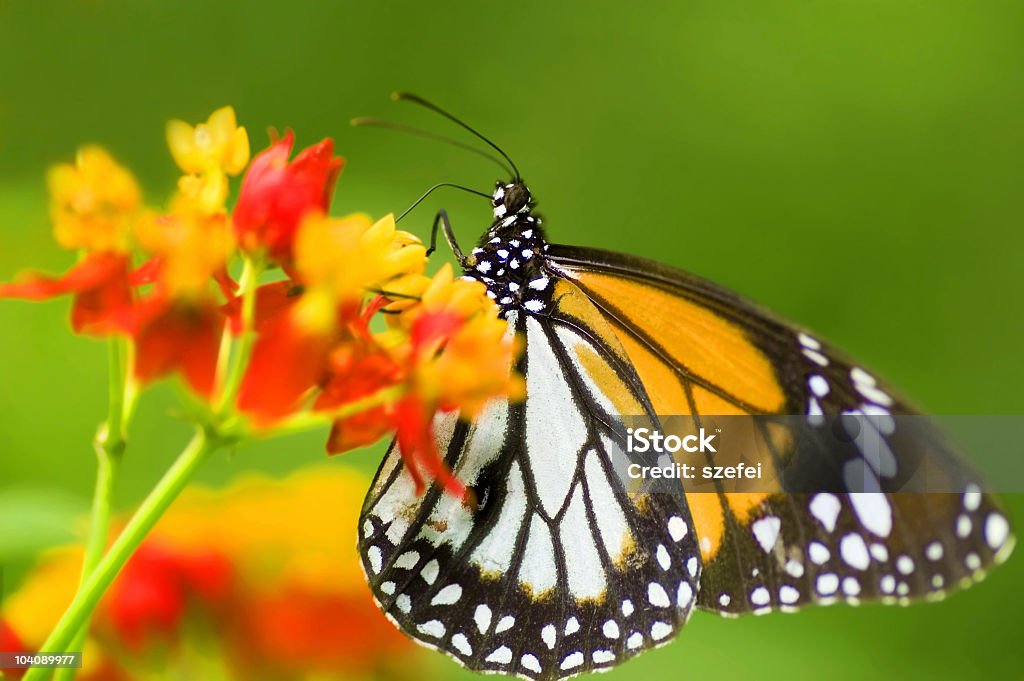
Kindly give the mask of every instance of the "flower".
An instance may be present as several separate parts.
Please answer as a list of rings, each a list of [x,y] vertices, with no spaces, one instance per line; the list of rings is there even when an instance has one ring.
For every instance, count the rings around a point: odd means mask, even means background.
[[[327,139],[304,150],[292,161],[288,161],[294,142],[294,135],[290,132],[254,158],[243,180],[233,217],[236,235],[242,248],[253,253],[263,253],[279,264],[287,266],[291,263],[293,241],[303,218],[311,211],[326,212],[329,206],[335,183],[344,163],[342,158],[333,156],[333,140]]]
[[[369,676],[385,679],[401,678],[396,659],[404,669],[422,669],[413,660],[420,650],[394,628],[377,609],[364,582],[355,550],[358,505],[337,502],[362,496],[368,482],[360,475],[336,466],[316,466],[276,480],[249,473],[220,490],[193,487],[185,492],[118,576],[92,620],[80,677],[85,681],[160,677],[193,678],[200,653],[221,670],[217,678],[293,680],[308,678],[336,679]],[[77,582],[82,550],[62,548],[48,554],[6,602],[7,630],[0,624],[0,650],[34,650],[40,646]]]
[[[250,148],[246,129],[237,125],[235,111],[231,106],[225,106],[213,112],[206,122],[193,126],[179,120],[173,120],[168,123],[166,129],[167,144],[175,161],[185,174],[198,175],[213,171],[233,176],[241,173],[249,160]]]
[[[214,213],[222,211],[228,195],[228,176],[238,175],[246,167],[250,152],[249,141],[245,128],[238,126],[233,108],[228,106],[214,111],[206,122],[193,126],[179,120],[169,121],[166,130],[167,144],[175,161],[185,174],[178,182],[180,200],[203,212]]]
[[[80,249],[90,252],[122,252],[127,251],[131,225],[141,205],[141,192],[132,174],[121,166],[102,147],[88,146],[79,150],[74,164],[57,164],[48,173],[48,185],[51,197],[51,217],[57,242],[66,249]]]
[[[104,604],[106,618],[114,636],[128,648],[138,651],[143,649],[154,639],[173,640],[182,627],[185,614],[191,599],[209,611],[229,598],[233,580],[233,567],[227,557],[213,549],[202,548],[197,550],[168,549],[156,541],[150,541],[135,552],[120,575],[115,588],[110,591]]]
[[[60,295],[72,294],[74,298],[71,311],[71,326],[76,333],[104,336],[121,330],[120,317],[132,302],[132,293],[129,284],[130,259],[127,255],[110,252],[90,254],[62,276],[57,277],[36,273],[21,274],[13,283],[0,283],[0,298],[16,298],[33,301],[47,300]]]
[[[0,620],[0,651],[9,652],[29,652],[25,645],[11,626],[2,620]],[[20,679],[24,674],[26,670],[20,669],[0,669],[0,679]]]
[[[295,243],[294,274],[304,289],[286,308],[287,313],[264,325],[254,348],[250,364],[240,390],[238,406],[260,425],[267,425],[295,411],[304,397],[321,383],[322,376],[328,373],[332,350],[339,346],[364,344],[371,355],[375,352],[366,323],[367,310],[365,303],[369,293],[393,280],[422,272],[426,262],[425,248],[417,239],[396,229],[393,217],[389,215],[374,223],[368,216],[358,214],[340,218],[329,218],[314,212],[304,220]],[[357,355],[360,349],[348,348]]]
[[[133,177],[102,148],[91,146],[79,150],[74,164],[59,164],[50,170],[48,181],[51,197],[51,213],[56,240],[65,248],[82,250],[85,256],[62,276],[55,277],[37,273],[23,273],[12,283],[0,283],[0,297],[39,301],[69,294],[74,296],[71,314],[72,328],[77,333],[102,336],[119,331],[118,318],[132,302],[129,274],[131,263],[128,251],[131,227],[140,211],[140,191]]]
[[[409,327],[408,341],[386,348],[390,365],[377,359],[377,366],[388,370],[353,372],[348,364],[336,362],[315,407],[319,409],[339,408],[388,385],[403,384],[403,396],[387,409],[377,408],[379,436],[394,428],[403,458],[418,489],[423,490],[427,477],[439,481],[447,491],[461,498],[466,496],[465,486],[452,475],[436,449],[432,420],[437,411],[459,412],[465,419],[473,417],[493,398],[521,399],[525,392],[524,381],[512,368],[523,346],[508,330],[508,323],[498,317],[495,304],[486,297],[486,288],[479,282],[455,278],[451,267],[446,265],[432,278],[421,277],[418,283],[405,279],[409,290],[422,290],[418,304],[404,307],[397,325]],[[338,453],[375,439],[363,413],[335,420],[327,446],[330,453]],[[353,382],[351,375],[377,377],[376,381]]]

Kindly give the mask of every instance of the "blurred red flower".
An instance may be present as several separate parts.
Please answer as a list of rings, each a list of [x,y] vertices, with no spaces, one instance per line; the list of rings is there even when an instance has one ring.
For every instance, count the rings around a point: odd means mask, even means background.
[[[333,141],[329,138],[300,152],[293,161],[288,161],[294,142],[294,134],[290,131],[267,149],[254,157],[243,179],[233,218],[236,236],[241,247],[250,252],[265,252],[274,262],[290,267],[295,236],[303,218],[311,210],[326,212],[329,206],[335,183],[344,163],[343,158],[333,156]]]

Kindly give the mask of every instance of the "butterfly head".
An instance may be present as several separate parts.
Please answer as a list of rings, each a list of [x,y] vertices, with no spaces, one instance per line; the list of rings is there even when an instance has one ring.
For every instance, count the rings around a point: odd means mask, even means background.
[[[492,197],[492,202],[494,217],[498,220],[504,220],[520,214],[529,213],[534,204],[529,189],[521,180],[516,179],[508,183],[497,181]]]

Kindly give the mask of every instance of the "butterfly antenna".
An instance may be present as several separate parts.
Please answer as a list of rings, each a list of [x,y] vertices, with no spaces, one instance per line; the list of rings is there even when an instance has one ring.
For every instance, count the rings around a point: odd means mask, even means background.
[[[454,188],[486,198],[490,199],[492,195],[458,184],[445,182],[436,184],[429,188],[395,219],[396,223],[400,221],[436,190],[443,187],[449,187]]]
[[[509,175],[513,174],[512,170],[500,159],[480,149],[455,139],[411,126],[371,117],[359,117],[351,120],[351,124],[356,127],[374,127],[399,131],[446,143],[471,152],[483,157],[497,164]]]
[[[399,101],[409,101],[417,104],[437,113],[458,125],[472,134],[495,150],[507,161],[514,171],[514,176],[517,181],[521,179],[518,168],[512,159],[496,144],[479,132],[461,120],[434,104],[414,94],[402,92],[396,92],[392,94],[392,99]]]

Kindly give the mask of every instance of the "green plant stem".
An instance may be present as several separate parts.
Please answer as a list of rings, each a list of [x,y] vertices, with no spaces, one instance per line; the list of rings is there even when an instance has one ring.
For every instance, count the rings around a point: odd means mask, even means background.
[[[221,417],[232,408],[243,378],[251,353],[255,337],[254,328],[256,295],[260,276],[263,270],[262,260],[246,255],[240,281],[240,286],[242,299],[241,320],[241,327],[235,352],[231,354],[232,336],[230,329],[225,328],[218,360],[218,371],[224,376],[221,386],[220,396],[216,404],[215,411],[216,416]]]
[[[203,429],[198,429],[194,437],[138,508],[108,551],[100,560],[81,586],[67,609],[41,648],[44,651],[68,651],[78,632],[82,630],[101,598],[120,571],[173,501],[186,486],[194,473],[212,451],[223,444],[219,437],[212,436]],[[42,681],[48,677],[51,670],[42,668],[31,668],[25,676],[23,681]]]
[[[106,421],[100,426],[94,441],[94,447],[97,457],[97,473],[91,511],[90,526],[85,548],[79,587],[83,585],[102,557],[108,541],[114,491],[126,442],[126,422],[129,417],[126,407],[127,380],[126,343],[120,339],[109,339],[108,344],[108,413]],[[88,631],[89,618],[87,616],[70,646],[70,650],[79,650],[83,647]],[[69,668],[57,669],[54,681],[69,681],[74,678],[77,670]]]

